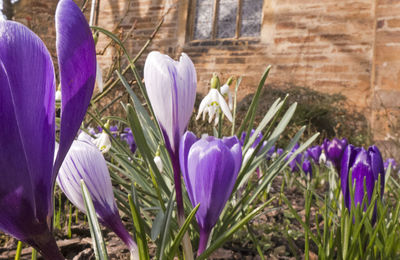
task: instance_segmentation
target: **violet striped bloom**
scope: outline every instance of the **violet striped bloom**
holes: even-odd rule
[[[240,169],[242,160],[242,152],[240,143],[236,136],[220,139],[210,136],[205,138],[199,139],[191,132],[186,132],[182,138],[179,151],[180,163],[189,198],[193,206],[201,204],[196,214],[196,218],[200,229],[200,239],[198,251],[198,256],[205,250],[210,233],[217,221],[226,203],[230,196]]]
[[[383,195],[384,185],[384,167],[382,157],[379,149],[375,146],[370,146],[367,152],[364,148],[355,147],[352,145],[348,145],[344,152],[341,164],[341,187],[345,202],[346,207],[350,210],[351,197],[349,187],[350,170],[352,170],[351,182],[353,186],[355,180],[354,201],[354,206],[361,205],[364,197],[364,178],[365,180],[367,193],[369,202],[371,200],[375,183],[381,175],[381,195]]]
[[[340,169],[342,157],[344,151],[348,143],[346,137],[341,140],[337,139],[338,138],[333,138],[332,141],[325,139],[323,143],[323,147],[325,151],[328,162],[329,160],[337,170],[340,173]]]
[[[57,180],[58,185],[71,202],[80,210],[86,214],[86,210],[83,198],[80,180],[84,180],[92,199],[98,218],[102,224],[116,233],[129,248],[134,259],[139,259],[138,254],[138,249],[136,244],[123,225],[121,221],[120,216],[114,198],[111,181],[106,162],[101,152],[92,142],[90,136],[84,133],[80,133],[78,140],[74,141],[68,153],[65,158],[58,175]]]
[[[182,53],[179,61],[175,61],[168,56],[155,51],[153,51],[147,57],[144,68],[144,77],[147,93],[154,111],[156,117],[163,133],[166,146],[171,158],[174,171],[174,178],[179,219],[183,220],[183,204],[181,186],[181,179],[179,165],[179,145],[180,139],[186,129],[194,108],[194,104],[196,95],[197,79],[195,67],[190,59],[186,54]]]
[[[319,165],[319,159],[321,155],[322,149],[320,145],[316,145],[316,146],[311,147],[307,149],[307,155],[312,158],[312,159],[316,165]]]
[[[91,98],[94,86],[96,71],[96,54],[92,34],[83,14],[72,0],[61,0],[58,4],[56,14],[56,28],[58,61],[60,74],[62,95],[61,107],[60,148],[55,157],[55,96],[56,88],[54,68],[50,54],[39,37],[22,24],[10,21],[0,21],[0,121],[4,123],[0,132],[0,177],[0,230],[36,248],[45,259],[63,259],[52,235],[53,203],[52,199],[54,184],[58,170],[80,126]]]

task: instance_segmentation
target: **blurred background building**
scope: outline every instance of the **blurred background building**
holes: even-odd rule
[[[147,53],[152,50],[158,50],[176,58],[183,52],[187,53],[192,59],[197,69],[200,94],[206,93],[212,73],[217,71],[224,80],[232,75],[243,76],[239,99],[254,91],[265,68],[269,63],[273,66],[267,82],[269,86],[277,88],[304,87],[326,93],[339,93],[347,97],[348,107],[363,113],[375,140],[383,141],[397,129],[400,110],[400,0],[196,0],[96,0],[95,25],[103,27],[119,36],[125,43],[132,56],[139,51],[152,34],[160,20],[165,15],[163,24],[145,53],[138,61],[138,67],[142,66]],[[13,5],[12,18],[25,24],[41,36],[53,54],[55,45],[54,16],[57,0],[20,0]],[[121,51],[102,34],[97,45],[100,63],[104,73],[108,73],[113,60]],[[82,6],[89,17],[91,1],[76,0],[78,5]],[[3,0],[3,13],[6,8],[5,3],[11,0]]]

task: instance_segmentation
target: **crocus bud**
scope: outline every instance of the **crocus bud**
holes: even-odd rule
[[[311,179],[312,177],[312,167],[311,163],[308,159],[304,159],[302,166],[302,168],[305,174]]]
[[[101,223],[108,228],[114,231],[129,248],[134,259],[139,259],[137,246],[121,222],[120,216],[114,198],[111,181],[106,162],[102,154],[94,144],[90,141],[90,137],[86,133],[81,133],[76,141],[74,141],[61,167],[57,178],[57,182],[61,189],[71,202],[82,212],[86,213],[86,210],[82,194],[81,185],[80,181],[84,180],[92,199],[96,213]]]
[[[346,147],[348,143],[346,137],[341,140],[337,139],[338,138],[333,138],[332,141],[325,139],[323,145],[326,155],[327,158],[337,170],[339,173],[340,171],[340,166],[343,152]]]
[[[368,202],[370,202],[372,197],[374,186],[380,175],[381,181],[381,195],[383,195],[385,177],[384,179],[384,170],[383,161],[379,149],[375,146],[370,146],[367,152],[364,148],[355,147],[352,145],[348,145],[344,152],[341,164],[341,187],[346,207],[350,210],[351,199],[349,185],[349,178],[351,178],[351,186],[355,181],[354,198],[354,206],[361,205],[364,198],[364,179],[366,186],[366,190],[368,198]]]
[[[130,128],[128,127],[126,128],[125,128],[123,133],[121,133],[120,138],[121,140],[125,141],[128,145],[132,153],[135,153],[137,146],[134,139],[133,134]]]
[[[189,198],[193,206],[201,204],[196,214],[196,218],[200,229],[200,239],[198,252],[198,256],[205,250],[210,233],[217,221],[231,193],[241,166],[242,158],[242,152],[240,144],[236,136],[227,138],[219,139],[212,136],[205,138],[199,139],[191,132],[186,132],[182,138],[179,151],[181,168],[185,184],[187,188]]]
[[[291,170],[291,172],[298,172],[299,170],[298,165],[300,165],[301,164],[302,154],[297,154],[296,157],[289,162],[289,166]],[[299,147],[299,144],[296,144],[293,148],[291,152],[289,152],[286,158],[286,160],[289,160],[290,158],[296,151]]]
[[[311,157],[315,164],[319,165],[319,159],[321,155],[322,150],[321,146],[317,145],[312,147],[311,147],[307,149],[307,154],[310,158]]]

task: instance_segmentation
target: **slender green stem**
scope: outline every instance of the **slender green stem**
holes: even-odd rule
[[[32,251],[31,260],[36,260],[37,258],[37,253],[36,249],[32,248]]]
[[[22,247],[22,242],[20,241],[18,241],[16,252],[15,258],[13,259],[18,260],[19,260],[21,255]]]

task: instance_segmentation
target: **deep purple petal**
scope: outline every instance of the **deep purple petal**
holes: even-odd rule
[[[62,94],[61,113],[60,145],[53,171],[57,172],[69,148],[72,143],[84,117],[92,95],[96,76],[96,58],[95,47],[92,33],[84,16],[77,5],[71,0],[61,0],[58,4],[56,12],[56,28],[57,42],[56,40]]]
[[[52,170],[55,136],[55,86],[54,69],[50,55],[43,43],[37,36],[26,27],[18,23],[6,21],[8,22],[0,22],[0,59],[2,63],[1,76],[1,112],[0,121],[4,122],[1,133],[2,150],[1,154],[2,166],[2,180],[0,186],[0,198],[15,189],[17,185],[27,193],[27,199],[35,211],[34,213],[40,222],[51,221],[52,209],[51,197],[52,193]],[[41,202],[35,204],[35,200]]]
[[[365,191],[364,186],[364,179],[365,181],[367,194],[368,196],[368,203],[371,200],[375,182],[373,174],[371,167],[371,163],[367,153],[365,149],[361,148],[356,157],[354,163],[352,173],[352,182],[354,186],[354,181],[356,181],[354,193],[354,202],[356,206],[361,204],[363,200]]]
[[[348,185],[349,183],[349,174],[351,169],[354,165],[354,162],[357,155],[360,151],[360,148],[356,147],[352,145],[348,145],[345,149],[342,157],[341,166],[340,179],[341,177],[341,187],[345,202],[346,207],[350,210],[350,193]]]
[[[377,182],[379,174],[381,177],[381,195],[383,195],[384,188],[385,184],[385,174],[382,156],[379,150],[376,146],[372,145],[374,146],[369,147],[368,152],[368,153],[370,157],[372,171],[374,176],[374,180]]]

